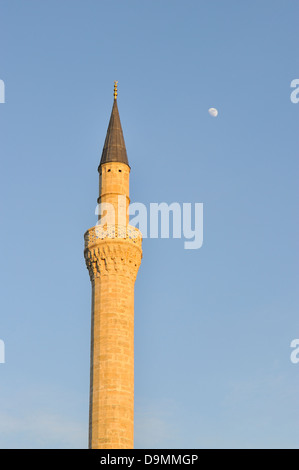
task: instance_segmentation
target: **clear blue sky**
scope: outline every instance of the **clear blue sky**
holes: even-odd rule
[[[204,206],[204,245],[198,250],[184,250],[183,240],[143,240],[144,256],[135,287],[135,447],[172,448],[298,447],[299,425],[298,397],[299,365],[290,363],[290,341],[299,337],[298,296],[298,104],[290,103],[291,81],[299,76],[298,45],[298,1],[181,1],[26,0],[0,1],[0,6],[0,77],[6,85],[6,104],[0,104],[0,175],[1,255],[0,338],[5,342],[6,364],[0,364],[0,447],[87,447],[91,288],[83,256],[83,233],[96,223],[95,209],[98,189],[98,166],[113,102],[113,80],[119,80],[118,102],[131,170],[131,200],[135,202],[202,202]],[[219,109],[219,116],[213,119],[208,113],[210,106]]]

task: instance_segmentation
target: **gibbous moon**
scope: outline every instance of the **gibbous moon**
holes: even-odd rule
[[[208,111],[211,116],[216,117],[218,116],[218,110],[215,108],[210,108]]]

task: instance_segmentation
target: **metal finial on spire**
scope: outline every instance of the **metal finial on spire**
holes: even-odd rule
[[[111,114],[101,158],[100,165],[110,162],[115,162],[124,163],[129,166],[124,138],[119,114],[117,102],[117,81],[114,81],[114,97]]]
[[[117,92],[117,87],[118,81],[114,81],[114,98],[116,101],[118,93]]]

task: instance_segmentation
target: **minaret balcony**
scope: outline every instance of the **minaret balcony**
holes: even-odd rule
[[[87,230],[84,236],[85,245],[85,249],[91,248],[96,245],[102,241],[111,240],[123,241],[132,243],[136,246],[141,250],[142,246],[142,235],[139,229],[133,226],[127,225],[97,225]]]

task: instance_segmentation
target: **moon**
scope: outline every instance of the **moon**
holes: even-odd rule
[[[211,116],[213,117],[217,117],[218,115],[218,110],[215,108],[210,108],[208,111]]]

